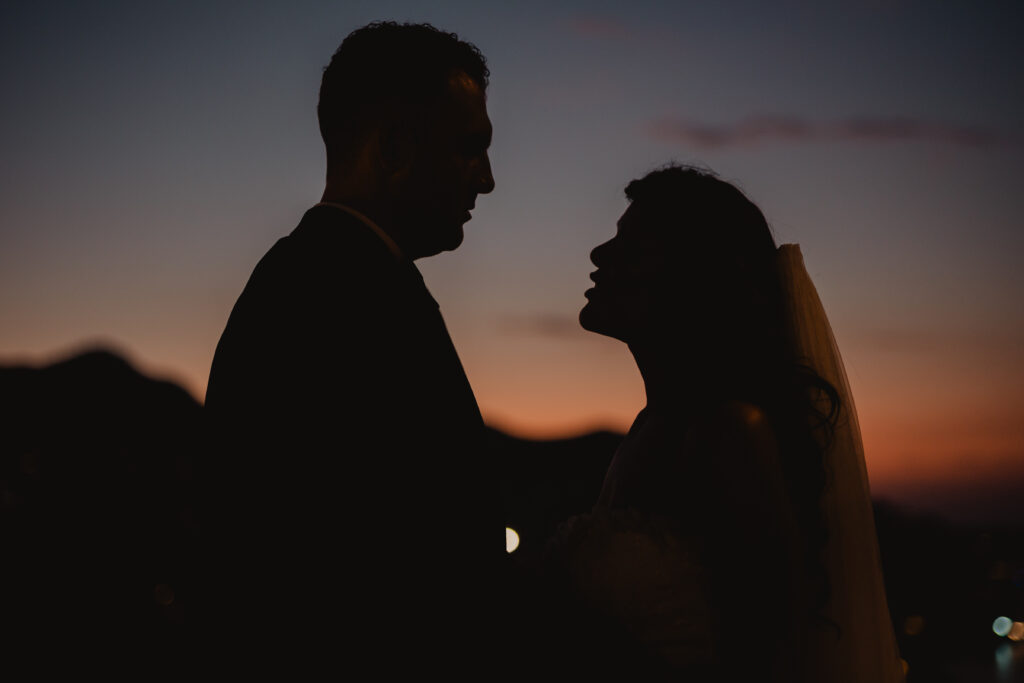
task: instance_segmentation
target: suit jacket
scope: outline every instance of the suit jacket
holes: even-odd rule
[[[385,679],[405,668],[474,669],[465,652],[481,658],[496,640],[492,627],[504,554],[498,483],[482,447],[483,421],[437,305],[412,262],[399,260],[367,224],[338,208],[321,205],[310,209],[292,234],[279,240],[259,262],[232,312],[215,354],[206,399],[212,447],[209,458],[211,553],[216,578],[209,596],[216,631],[236,634],[235,644],[256,662],[273,652],[302,660],[370,664]]]

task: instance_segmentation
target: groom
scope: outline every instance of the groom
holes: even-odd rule
[[[350,670],[367,665],[376,680],[440,670],[459,679],[477,670],[496,643],[492,627],[504,549],[497,480],[482,450],[483,423],[472,391],[437,306],[413,261],[459,247],[477,197],[495,188],[487,153],[492,134],[484,100],[489,70],[476,47],[427,24],[374,23],[350,33],[335,53],[322,78],[317,115],[328,158],[323,199],[260,260],[234,308],[215,352],[205,404],[216,446],[211,457],[213,496],[211,552],[215,567],[213,628],[241,662]]]

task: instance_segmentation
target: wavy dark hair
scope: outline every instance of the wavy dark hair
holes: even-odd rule
[[[382,21],[371,23],[350,33],[340,45],[323,73],[317,110],[320,130],[328,152],[328,161],[349,159],[369,133],[377,126],[398,123],[414,130],[428,105],[443,96],[453,73],[463,71],[484,91],[488,86],[489,72],[485,58],[476,46],[460,39],[456,34],[438,29],[427,23],[414,24]]]
[[[774,238],[763,213],[738,188],[701,168],[671,164],[627,184],[626,196],[684,260],[678,271],[667,274],[666,292],[678,291],[679,286],[694,286],[701,295],[686,298],[707,331],[695,350],[708,359],[709,372],[720,397],[750,402],[764,411],[776,435],[787,493],[808,548],[805,571],[812,582],[809,617],[829,621],[822,613],[830,592],[822,556],[827,534],[821,503],[828,476],[824,459],[843,409],[838,391],[795,355],[793,341],[787,325]]]

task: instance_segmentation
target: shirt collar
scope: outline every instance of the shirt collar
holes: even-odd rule
[[[399,262],[407,262],[408,260],[396,242],[378,225],[372,220],[362,213],[350,207],[340,203],[327,201],[322,201],[314,206],[327,206],[339,209],[348,213],[367,225],[385,244],[389,250]]]

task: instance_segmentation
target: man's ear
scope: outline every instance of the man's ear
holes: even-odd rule
[[[414,138],[408,128],[394,123],[381,126],[375,131],[375,143],[381,170],[388,183],[393,185],[403,183],[411,174],[416,157],[417,149]]]

